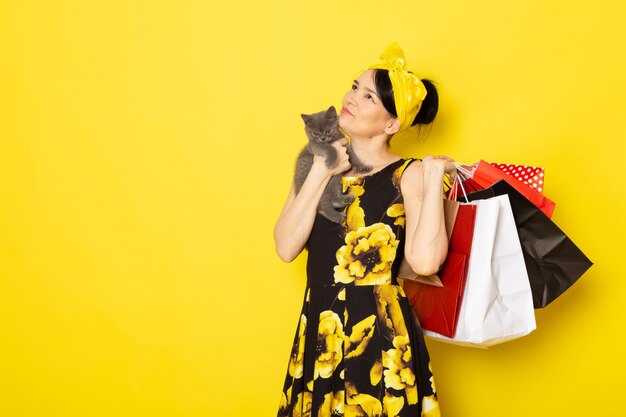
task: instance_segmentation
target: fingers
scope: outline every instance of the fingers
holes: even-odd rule
[[[348,156],[346,148],[342,146],[338,151],[338,172],[344,172],[350,169],[351,165],[349,161],[349,156]]]
[[[347,153],[346,148],[343,148],[339,150],[340,160],[343,165],[348,169],[350,168],[350,158],[348,155],[348,151]]]
[[[439,155],[435,156],[431,155],[427,155],[422,158],[422,162],[428,165],[433,166],[437,166],[442,169],[444,174],[448,174],[452,180],[456,177],[456,167],[453,159],[445,155]]]
[[[453,162],[456,161],[452,158],[445,155],[438,155],[437,158],[442,160],[450,162]]]
[[[349,142],[349,140],[345,137],[336,141],[335,143],[337,143],[342,146],[346,146]],[[334,143],[333,144],[334,146]]]
[[[346,146],[341,143],[342,140],[339,140],[332,143],[332,146],[335,147],[336,151],[339,157],[340,156],[345,155],[347,158],[347,151]]]
[[[439,155],[435,156],[430,154],[426,154],[422,159],[438,159],[447,161],[452,162],[454,162],[454,159],[445,155]]]

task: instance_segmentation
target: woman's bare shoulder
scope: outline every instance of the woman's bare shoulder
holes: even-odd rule
[[[402,192],[405,196],[408,193],[414,194],[420,192],[423,181],[423,166],[421,160],[415,160],[406,167],[403,173],[401,178],[400,185]]]
[[[405,182],[413,182],[417,180],[421,180],[423,175],[423,163],[419,160],[414,160],[404,169],[403,174],[401,180],[401,184]]]

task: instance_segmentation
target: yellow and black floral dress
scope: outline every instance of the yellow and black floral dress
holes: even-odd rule
[[[404,248],[405,218],[399,184],[403,171],[413,160],[402,159],[369,176],[343,178],[344,192],[354,194],[356,199],[347,209],[345,224],[339,225],[317,215],[308,243],[307,284],[302,311],[299,320],[277,416],[310,417],[349,417],[440,416],[439,409],[429,357],[417,319],[396,277]]]

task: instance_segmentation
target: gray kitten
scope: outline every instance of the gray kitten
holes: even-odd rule
[[[313,164],[313,155],[319,155],[324,156],[327,167],[332,169],[337,163],[337,151],[331,144],[344,137],[339,128],[339,120],[335,107],[331,106],[328,110],[313,114],[301,114],[305,124],[305,129],[309,142],[300,153],[297,159],[294,178],[295,192],[299,192]],[[347,205],[354,201],[355,197],[350,194],[346,195],[342,193],[341,173],[332,177],[321,196],[318,207],[318,213],[336,223],[342,223],[346,217],[345,213],[336,209],[343,210]],[[347,145],[346,150],[352,167],[359,173],[372,171],[372,167],[365,165],[358,159],[351,146]]]

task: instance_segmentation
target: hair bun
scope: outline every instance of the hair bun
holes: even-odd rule
[[[421,79],[422,82],[427,90],[427,94],[420,108],[420,109],[413,122],[412,125],[419,124],[429,124],[434,120],[438,110],[439,99],[437,90],[434,84],[431,80],[425,79]]]

